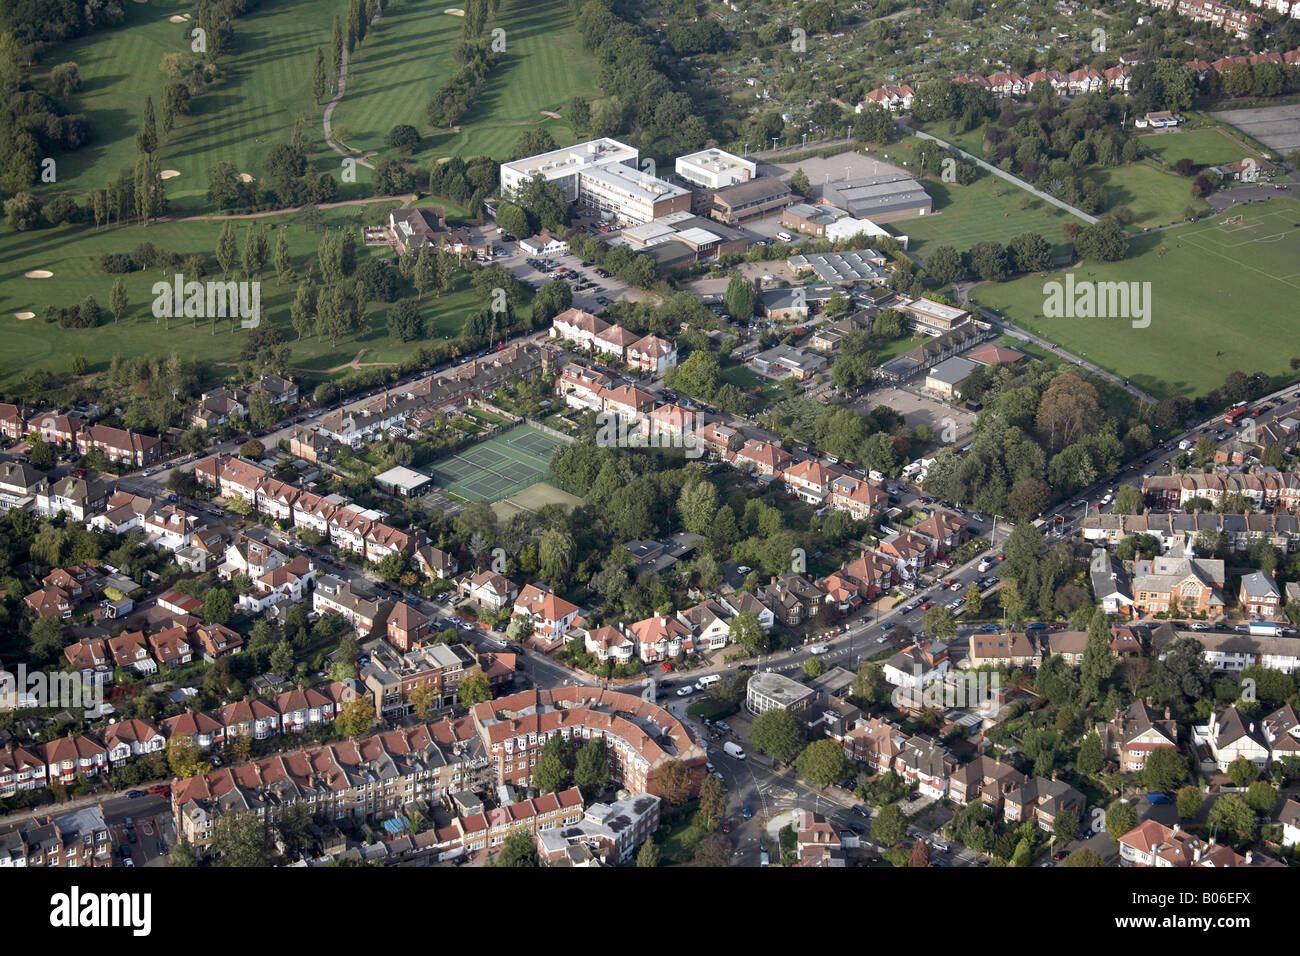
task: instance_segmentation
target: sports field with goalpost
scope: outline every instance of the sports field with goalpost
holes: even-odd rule
[[[1156,397],[1195,396],[1220,386],[1231,371],[1266,372],[1277,382],[1294,377],[1290,359],[1300,356],[1300,336],[1296,335],[1295,306],[1300,289],[1300,203],[1281,195],[1271,201],[1243,204],[1213,220],[1131,238],[1128,258],[1114,263],[1086,263],[1078,268],[1001,283],[981,283],[971,294],[979,304],[999,312],[1016,325],[1033,332],[1125,378]],[[1149,283],[1152,310],[1150,327],[1134,328],[1128,319],[1045,317],[1044,283],[1062,279],[1066,271],[1074,271],[1076,281]]]
[[[449,496],[465,501],[482,501],[497,502],[552,477],[549,462],[555,448],[563,444],[563,440],[525,424],[440,460],[432,465],[431,473],[435,482],[446,490]]]

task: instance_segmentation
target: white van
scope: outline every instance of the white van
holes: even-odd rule
[[[870,481],[876,483],[880,483],[884,481],[884,475],[880,472],[876,470],[870,470],[868,476]]]
[[[746,759],[745,751],[737,744],[730,741],[724,742],[724,751],[729,755],[737,759]]]
[[[985,573],[991,565],[989,559],[983,557],[977,567],[978,573]]]
[[[791,242],[793,238],[788,232],[781,231],[776,234],[777,238],[785,242]]]
[[[710,686],[720,681],[722,676],[716,674],[702,676],[697,682],[695,687],[703,692]]]

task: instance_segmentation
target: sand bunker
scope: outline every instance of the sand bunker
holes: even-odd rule
[[[177,177],[181,175],[180,171],[169,169],[161,171],[160,176],[161,179],[166,180]]]
[[[39,269],[29,271],[23,274],[28,278],[41,279],[52,277],[53,273],[48,270]]]
[[[437,160],[437,164],[441,165],[447,163],[451,161],[452,157],[448,156],[449,157],[442,157]]]
[[[245,173],[240,173],[239,176],[240,181],[245,183],[252,182],[254,178],[251,174]]]
[[[169,22],[174,23],[184,23],[190,19],[190,14],[186,14],[182,15],[173,15],[169,18]]]
[[[542,110],[540,114],[550,118],[559,119],[561,118],[560,113],[554,111],[546,110]]]
[[[29,320],[35,318],[35,313],[30,311],[16,312],[13,316],[19,320]]]
[[[455,16],[464,17],[465,13],[464,9],[458,8],[449,8],[444,10],[444,14]]]

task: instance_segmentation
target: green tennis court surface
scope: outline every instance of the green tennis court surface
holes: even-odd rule
[[[563,441],[528,425],[522,425],[433,464],[432,473],[433,479],[450,494],[468,501],[482,500],[495,502],[552,477],[548,463],[554,450]]]

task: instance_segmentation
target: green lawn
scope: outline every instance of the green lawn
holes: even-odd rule
[[[1247,155],[1236,141],[1218,128],[1188,129],[1144,135],[1139,138],[1139,143],[1171,166],[1182,158],[1189,158],[1198,166],[1212,166],[1241,160]]]
[[[212,256],[219,228],[215,222],[191,221],[107,228],[63,227],[26,233],[0,232],[0,334],[0,386],[13,383],[33,367],[64,371],[72,355],[86,355],[92,370],[103,368],[114,354],[165,356],[174,350],[184,357],[220,362],[236,361],[243,339],[242,332],[231,333],[228,322],[213,327],[204,320],[171,320],[169,330],[151,314],[152,284],[166,278],[158,269],[125,275],[131,309],[119,324],[106,311],[114,276],[103,273],[95,262],[103,252],[128,252],[143,240],[179,253],[202,252]],[[262,322],[285,328],[286,339],[293,342],[293,366],[322,373],[352,360],[361,349],[368,350],[361,362],[399,362],[421,343],[394,344],[387,336],[384,317],[388,306],[376,302],[368,313],[373,330],[342,338],[335,346],[309,338],[297,343],[288,322],[293,287],[277,287],[271,268],[262,276]],[[437,298],[425,295],[422,310],[431,337],[458,334],[466,314],[475,308],[475,296],[464,273],[454,291]],[[98,329],[64,329],[41,320],[46,304],[72,305],[92,294],[105,312]],[[319,237],[289,215],[266,218],[273,248],[278,230],[286,229],[296,269],[315,257]],[[363,207],[344,207],[324,212],[325,224],[359,229]],[[389,255],[388,247],[368,248],[358,245],[358,257]],[[28,279],[23,272],[46,268],[55,274],[50,279]],[[23,321],[13,316],[20,311],[35,311],[37,318]],[[247,224],[238,224],[241,245]]]
[[[1122,376],[1156,397],[1200,395],[1221,384],[1230,371],[1267,372],[1278,382],[1295,378],[1288,362],[1300,352],[1294,326],[1294,305],[1300,286],[1300,231],[1294,204],[1281,201],[1242,207],[1243,226],[1207,222],[1131,239],[1129,258],[1119,263],[1089,264],[1075,271],[1076,280],[1150,282],[1152,309],[1149,328],[1135,328],[1125,319],[1044,318],[1044,278],[1028,277],[1004,284],[983,284],[974,289],[977,302],[1000,312],[1015,324],[1048,338]]]
[[[159,66],[166,53],[188,51],[190,24],[172,24],[168,17],[191,12],[188,0],[152,0],[149,4],[123,3],[127,25],[50,49],[41,61],[51,67],[65,61],[76,61],[84,84],[75,99],[74,109],[85,112],[95,127],[92,143],[77,152],[58,157],[58,183],[49,189],[84,191],[101,186],[121,169],[135,166],[135,140],[146,94],[152,97],[158,119],[161,168],[178,170],[181,175],[166,182],[171,213],[199,213],[206,188],[205,169],[222,159],[257,177],[264,175],[262,160],[273,145],[287,141],[298,115],[310,115],[309,139],[318,159],[337,174],[337,163],[324,158],[333,155],[324,145],[319,111],[312,101],[311,88],[315,47],[329,45],[332,14],[347,12],[344,0],[317,0],[309,7],[299,0],[265,0],[260,8],[234,20],[234,49],[220,61],[227,78],[193,98],[191,115],[180,117],[170,135],[162,133],[162,92],[169,79]]]
[[[1194,198],[1190,192],[1192,180],[1142,163],[1132,163],[1112,168],[1092,168],[1086,173],[1101,185],[1105,199],[1105,210],[1112,211],[1120,206],[1128,206],[1134,217],[1129,227],[1138,230],[1186,220],[1189,208],[1199,215],[1208,212],[1210,207],[1204,199]]]
[[[543,116],[541,110],[560,112],[574,95],[599,96],[593,59],[583,51],[569,4],[561,0],[504,0],[488,26],[505,29],[506,50],[499,73],[489,83],[484,97],[461,123],[461,133],[429,130],[424,105],[456,68],[449,52],[461,36],[463,18],[445,14],[448,4],[439,0],[405,0],[390,12],[386,11],[378,33],[357,51],[350,67],[347,91],[333,118],[345,128],[348,145],[363,150],[385,150],[384,136],[397,123],[413,125],[426,137],[420,160],[453,155],[490,155],[505,159],[521,133],[530,126],[545,126],[559,142],[571,142],[576,138],[566,122]]]
[[[1052,246],[1054,255],[1064,255],[1070,251],[1062,229],[1065,223],[1073,221],[1083,223],[1064,211],[1000,179],[994,184],[992,175],[986,173],[967,187],[927,178],[923,183],[924,189],[933,198],[934,211],[931,215],[888,223],[889,229],[896,234],[910,236],[909,251],[920,254],[923,261],[928,246],[950,245],[962,253],[984,239],[1004,243],[1025,232],[1039,232]]]

